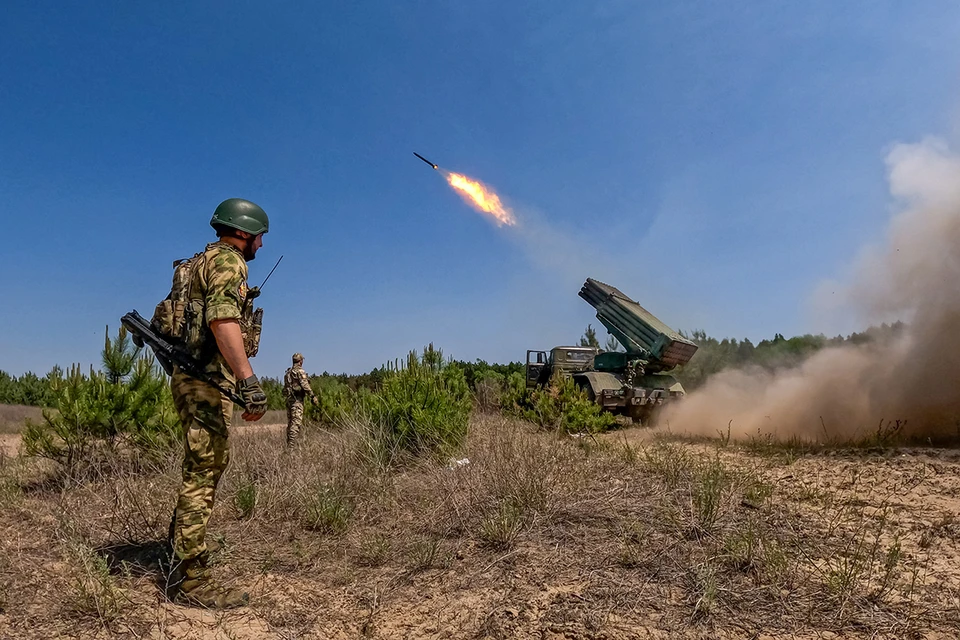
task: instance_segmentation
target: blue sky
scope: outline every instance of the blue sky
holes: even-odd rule
[[[864,244],[882,237],[892,210],[882,161],[891,144],[934,134],[956,140],[960,68],[960,6],[952,2],[585,2],[145,3],[13,2],[4,3],[0,52],[0,199],[5,232],[0,258],[6,292],[0,310],[0,370],[46,372],[53,364],[97,363],[104,329],[132,307],[147,315],[168,290],[173,259],[190,255],[210,240],[209,214],[225,197],[247,197],[267,209],[273,227],[249,273],[258,284],[281,253],[286,257],[264,292],[265,331],[255,369],[262,375],[279,375],[294,351],[304,351],[308,371],[362,372],[432,341],[457,359],[520,360],[526,350],[575,341],[595,316],[575,293],[588,275],[614,283],[676,328],[750,339],[823,330],[808,301],[817,284],[844,272]],[[413,151],[493,186],[521,217],[520,229],[499,228],[463,204],[443,180],[411,155]]]

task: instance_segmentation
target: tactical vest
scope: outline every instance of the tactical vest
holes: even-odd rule
[[[174,275],[170,294],[156,306],[151,323],[154,329],[172,342],[185,348],[190,355],[201,362],[207,362],[216,351],[215,340],[205,322],[205,300],[201,298],[191,298],[194,280],[198,271],[204,264],[206,251],[195,254],[192,258],[178,260],[173,263]],[[259,308],[254,309],[253,300],[257,294],[250,295],[254,290],[249,290],[241,308],[241,317],[239,322],[243,339],[245,352],[248,358],[254,357],[258,351],[262,325],[263,309]]]
[[[285,373],[284,379],[283,392],[284,396],[288,398],[296,397],[306,394],[308,390],[303,387],[302,380],[294,368],[289,368]]]

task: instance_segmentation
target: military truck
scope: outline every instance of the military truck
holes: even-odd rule
[[[687,363],[697,350],[697,345],[670,328],[635,301],[616,288],[593,279],[588,278],[578,294],[597,310],[596,317],[624,348],[624,352],[615,351],[605,352],[593,347],[562,346],[546,351],[528,350],[526,360],[526,383],[528,388],[546,385],[555,373],[569,377],[606,411],[627,416],[635,423],[653,424],[659,407],[684,395],[683,386],[668,372],[678,366]]]

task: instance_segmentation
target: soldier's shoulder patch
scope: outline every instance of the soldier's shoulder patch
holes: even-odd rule
[[[240,300],[245,300],[247,293],[247,285],[245,281],[241,281],[239,285],[238,292]]]

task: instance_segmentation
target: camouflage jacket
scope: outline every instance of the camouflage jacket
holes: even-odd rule
[[[240,324],[248,357],[255,355],[259,341],[261,310],[254,313],[252,301],[247,299],[247,264],[241,252],[227,242],[217,241],[206,246],[205,250],[188,259],[175,262],[173,284],[169,296],[156,307],[152,323],[159,332],[184,345],[194,358],[201,362],[208,372],[219,374],[232,383],[234,377],[220,352],[209,324],[215,320],[236,319]]]
[[[303,368],[299,364],[287,369],[284,375],[283,392],[284,396],[289,399],[295,398],[301,400],[306,396],[314,396],[313,392],[309,382],[309,377]]]
[[[209,327],[212,322],[218,320],[234,319],[240,322],[243,331],[245,311],[249,313],[252,302],[248,304],[247,297],[247,287],[248,268],[242,252],[227,242],[217,241],[206,246],[187,295],[190,299],[203,300],[203,353],[209,357],[208,370],[215,369],[232,381],[234,376],[220,353]],[[244,343],[248,343],[248,338],[244,330]]]

